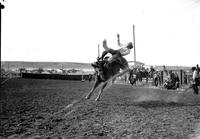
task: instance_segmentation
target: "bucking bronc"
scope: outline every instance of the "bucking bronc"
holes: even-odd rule
[[[132,43],[128,43],[128,45],[117,50],[113,50],[113,49],[107,47],[107,43],[105,39],[103,42],[103,46],[105,50],[100,58],[97,59],[97,62],[92,63],[93,68],[94,67],[96,74],[95,83],[93,87],[86,97],[86,99],[89,99],[92,94],[98,86],[102,83],[103,83],[102,87],[101,87],[98,95],[96,99],[94,100],[98,101],[102,93],[104,88],[105,88],[109,81],[113,80],[117,77],[129,72],[129,68],[127,60],[122,56],[124,56],[130,53],[130,49],[134,48],[133,47]],[[112,54],[112,56],[110,57],[106,57],[104,56],[108,53]],[[120,68],[123,71],[121,72],[120,73]]]

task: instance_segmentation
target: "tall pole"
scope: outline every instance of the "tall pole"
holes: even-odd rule
[[[117,34],[117,40],[118,46],[121,46],[120,40],[120,36],[121,35]]]
[[[98,43],[98,59],[100,56],[100,45]]]
[[[1,26],[2,24],[1,20],[2,22],[2,15],[1,10],[5,8],[4,5],[3,6],[0,2],[0,17],[1,15],[0,19],[1,18],[0,20],[1,24],[0,22]],[[1,35],[1,28],[2,26],[0,28],[0,38],[2,38]],[[1,44],[0,46],[0,54],[1,52]],[[0,57],[0,63],[1,63],[1,55]],[[0,76],[1,76],[1,72],[0,71]],[[0,64],[0,68],[1,68],[1,64]],[[0,42],[2,42],[1,39]],[[2,81],[3,80],[1,80],[1,81]],[[1,77],[0,78],[1,79]]]
[[[133,39],[134,51],[134,63],[136,67],[136,47],[135,43],[136,45],[135,40],[135,26],[133,24]]]

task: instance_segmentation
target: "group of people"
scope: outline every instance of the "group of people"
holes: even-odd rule
[[[132,85],[135,84],[136,86],[136,82],[137,82],[141,83],[143,78],[147,79],[146,80],[146,83],[148,83],[148,79],[150,78],[149,74],[150,76],[150,72],[148,68],[140,67],[132,67],[134,68],[130,69],[129,76],[129,80]]]
[[[180,85],[179,80],[180,82],[178,74],[173,72],[171,71],[173,70],[169,70],[168,75],[168,79],[164,82],[164,86],[168,89],[175,89],[179,88],[179,83]]]

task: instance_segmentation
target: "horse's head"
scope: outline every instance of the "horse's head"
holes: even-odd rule
[[[94,68],[95,72],[98,73],[99,72],[99,68],[95,67]]]

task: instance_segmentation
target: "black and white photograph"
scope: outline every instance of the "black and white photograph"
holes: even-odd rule
[[[56,0],[1,0],[1,36],[0,59],[1,63],[0,108],[0,139],[200,139],[200,41],[200,0]]]

